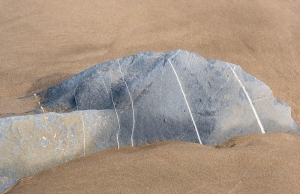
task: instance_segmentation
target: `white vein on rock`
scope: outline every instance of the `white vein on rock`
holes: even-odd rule
[[[235,76],[239,83],[243,89],[243,90],[246,95],[250,105],[252,109],[257,121],[262,133],[266,133],[265,132],[264,128],[258,116],[255,108],[249,95],[241,81],[234,70],[235,70],[235,66],[233,69],[226,61],[226,63],[229,67]]]
[[[218,91],[211,96],[213,97],[226,86],[229,82],[231,78],[231,77],[232,76],[228,77],[227,81],[217,90]]]
[[[43,112],[44,112],[44,110],[39,101],[38,102],[38,103]],[[38,95],[34,94],[35,97],[38,97],[36,96]]]
[[[119,69],[123,80],[126,86],[131,102],[132,107],[133,121],[132,131],[131,138],[131,145],[134,146],[133,142],[133,138],[135,123],[134,107],[132,98],[130,93],[129,88],[126,81],[125,80],[121,69],[121,65],[120,64],[118,59],[118,61]]]
[[[177,79],[179,85],[184,98],[186,104],[190,115],[195,129],[198,139],[199,143],[202,144],[202,141],[201,141],[199,133],[195,122],[188,102],[185,94],[180,81],[176,71],[173,65],[170,60],[171,59],[177,55],[181,50],[178,50],[175,55],[174,55],[168,59],[169,62]]]
[[[111,96],[111,98],[114,108],[118,123],[119,129],[116,135],[117,141],[118,150],[120,148],[119,139],[120,125],[119,118],[116,108],[115,103],[113,97],[112,91],[111,90],[110,94],[109,93],[105,83],[103,79],[101,79],[106,91],[108,95],[112,95]]]
[[[269,96],[262,98],[257,99],[251,102],[255,102],[267,99],[273,97],[272,95],[270,96]]]

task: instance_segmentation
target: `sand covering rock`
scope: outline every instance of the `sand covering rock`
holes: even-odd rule
[[[262,1],[258,0],[250,1],[226,0],[207,1],[201,0],[181,1],[135,0],[89,1],[69,0],[63,1],[23,0],[8,0],[0,2],[0,106],[0,116],[4,117],[25,112],[38,108],[37,99],[16,99],[22,96],[44,90],[87,68],[99,63],[143,51],[163,51],[175,50],[179,48],[201,54],[204,58],[213,58],[241,65],[244,70],[267,84],[274,92],[275,96],[281,98],[292,107],[294,120],[300,124],[300,100],[299,96],[300,86],[300,71],[299,67],[300,53],[300,2],[296,0],[270,0]],[[294,168],[299,160],[297,146],[289,146],[281,155],[274,150],[262,157],[268,162],[263,163],[265,168],[252,171],[262,177],[252,179],[241,179],[241,183],[231,193],[298,193],[299,168]],[[291,175],[277,181],[270,177],[269,173],[276,173],[277,168],[281,169],[290,168]],[[222,193],[226,190],[219,190],[214,181],[202,176],[199,180],[210,183],[210,187],[201,187],[202,191]],[[196,155],[191,153],[192,158],[184,163],[184,157],[178,157],[178,166],[190,166],[194,163],[201,167],[202,163],[195,159]],[[156,179],[168,181],[168,172],[158,167],[151,172],[161,175],[151,179],[147,179],[150,183]],[[250,165],[246,162],[256,160],[255,155],[247,154],[245,160],[237,159],[244,170]],[[190,179],[172,178],[174,185],[178,187],[189,184],[184,180],[195,180],[192,173]],[[132,181],[131,177],[138,172],[133,170],[126,176],[130,189],[134,189],[138,182]],[[284,148],[285,143],[291,142],[280,136],[271,149],[278,146]],[[192,144],[176,143],[171,145],[175,151],[182,147],[188,146],[189,150],[193,150]],[[220,167],[230,179],[232,173],[226,170],[226,166],[232,164],[224,159],[224,164]],[[205,163],[214,164],[214,155],[212,151],[206,158]],[[173,164],[172,152],[166,152],[165,162]],[[188,174],[194,172],[191,168],[182,168],[182,172]],[[110,189],[118,189],[118,184],[110,184]],[[241,147],[240,155],[247,152],[246,147]],[[217,176],[218,168],[214,168],[210,171]],[[268,146],[262,146],[264,153],[268,152]],[[273,141],[268,133],[265,137],[268,141]],[[247,142],[251,136],[247,136],[241,140]],[[65,174],[64,178],[67,184],[69,175]],[[171,187],[165,186],[166,192],[171,191]],[[237,148],[227,149],[237,153]],[[84,183],[90,179],[78,179]],[[243,183],[249,185],[241,190]],[[125,166],[132,166],[136,163],[130,163]],[[181,151],[178,155],[182,156],[185,152]],[[113,177],[105,180],[114,181]],[[233,184],[226,191],[233,189]],[[233,173],[234,179],[239,177]],[[272,171],[262,171],[270,168]],[[103,168],[98,164],[97,168]],[[198,186],[203,183],[194,184]],[[252,144],[259,144],[259,141]],[[268,172],[266,176],[263,172]]]
[[[300,189],[299,181],[300,175],[299,169],[300,151],[300,138],[283,133],[264,134],[250,135],[235,138],[216,147],[209,147],[193,143],[179,142],[164,142],[132,148],[111,149],[74,160],[70,162],[23,179],[13,188],[5,193],[46,193],[144,193],[265,193],[297,193]]]

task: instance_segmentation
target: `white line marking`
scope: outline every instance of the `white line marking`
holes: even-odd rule
[[[102,78],[102,82],[108,95],[108,96],[111,95],[111,99],[113,104],[117,119],[119,127],[119,129],[116,135],[117,139],[118,150],[120,148],[119,141],[120,124],[119,118],[116,108],[115,103],[113,97],[112,91],[111,90],[110,94],[109,93],[105,83],[103,79]]]
[[[229,67],[235,76],[242,88],[243,88],[244,92],[246,95],[252,109],[257,121],[262,133],[266,133],[265,132],[263,125],[262,125],[260,120],[258,116],[255,108],[249,95],[242,83],[238,77],[234,70],[235,70],[235,65],[233,69],[226,61],[226,63]]]
[[[134,109],[133,102],[128,86],[125,80],[121,69],[121,65],[120,64],[118,59],[118,61],[119,69],[123,80],[126,86],[131,102],[132,108],[133,120],[132,133],[131,138],[131,142],[132,146],[134,146],[133,141],[133,137],[135,124],[135,120]]]
[[[83,140],[84,154],[85,157],[85,149],[86,151],[85,144],[86,144],[85,141],[85,131],[84,124],[83,115],[83,111],[81,115],[82,122],[83,136]]]
[[[197,134],[198,139],[200,144],[202,144],[198,130],[192,114],[187,100],[183,89],[181,83],[177,74],[173,65],[170,60],[172,58],[176,56],[181,50],[178,50],[176,54],[169,58],[168,60],[174,72],[180,87],[182,93],[188,109],[189,111],[189,113],[191,117],[193,124],[195,128],[195,130]]]

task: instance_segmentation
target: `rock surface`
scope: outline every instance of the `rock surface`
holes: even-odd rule
[[[0,192],[14,184],[21,178],[25,177],[74,159],[80,157],[106,149],[110,147],[116,147],[116,142],[117,122],[115,116],[115,112],[110,110],[100,111],[86,110],[88,111],[75,111],[71,113],[50,113],[26,116],[5,118],[0,120],[0,151],[1,155],[0,160]]]
[[[220,143],[234,136],[250,133],[283,131],[281,129],[293,130],[297,127],[290,115],[291,110],[283,101],[275,99],[269,87],[252,76],[243,71],[240,67],[233,64],[215,60],[207,60],[197,54],[181,50],[164,53],[140,53],[120,59],[114,60],[92,67],[57,85],[37,94],[42,98],[41,104],[44,108],[59,112],[66,112],[74,110],[89,110],[93,109],[102,110],[111,109],[116,111],[120,124],[120,137],[127,139],[131,138],[132,131],[135,131],[131,144],[137,143],[146,136],[149,141],[163,140],[166,136],[161,130],[172,131],[170,138],[179,138],[184,141],[202,142],[204,144],[213,144]],[[191,137],[182,134],[193,134]],[[185,133],[182,133],[183,128]]]
[[[90,68],[57,85],[37,94],[41,99],[41,109],[34,111],[39,114],[45,109],[56,112],[17,117],[12,117],[0,119],[0,192],[12,185],[21,178],[41,171],[76,158],[112,147],[132,145],[132,146],[164,140],[177,140],[200,143],[210,145],[221,143],[233,137],[245,134],[276,132],[287,132],[299,135],[299,128],[291,117],[291,109],[283,101],[275,99],[269,87],[244,71],[237,65],[215,60],[207,60],[197,54],[181,50],[164,53],[139,53],[135,55],[103,63]]]

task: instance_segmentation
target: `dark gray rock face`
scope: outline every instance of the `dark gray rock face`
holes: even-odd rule
[[[254,133],[283,132],[298,134],[300,130],[291,117],[291,109],[283,101],[275,99],[269,87],[245,72],[237,65],[215,60],[207,60],[197,54],[181,50],[164,53],[142,53],[103,63],[90,68],[57,85],[37,94],[41,99],[41,109],[35,111],[40,114],[43,109],[49,109],[58,113],[49,113],[0,119],[0,191],[4,190],[21,178],[87,154],[97,152],[112,147],[131,145],[135,146],[147,142],[170,140],[177,140],[200,143],[208,145],[218,144],[235,136]]]

